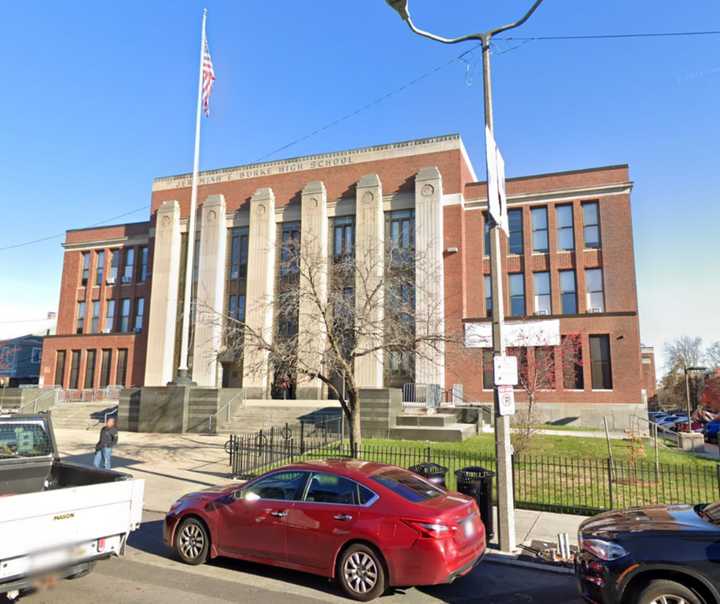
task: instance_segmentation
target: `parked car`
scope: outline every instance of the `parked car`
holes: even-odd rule
[[[688,422],[690,425],[690,430],[694,432],[699,432],[703,430],[703,423],[696,420],[689,422],[686,420],[682,420],[684,421],[679,421],[673,424],[671,429],[676,432],[686,432],[688,428]]]
[[[235,485],[188,494],[173,504],[164,522],[164,539],[184,563],[196,565],[218,556],[226,556],[309,572],[337,580],[346,594],[355,600],[368,601],[380,596],[389,586],[429,585],[447,583],[470,572],[483,556],[486,546],[485,531],[475,501],[459,494],[445,491],[410,471],[382,464],[352,460],[327,460],[290,465],[270,472],[243,485]]]
[[[49,414],[21,415],[0,415],[0,592],[12,601],[23,591],[49,579],[75,578],[87,574],[98,560],[123,553],[129,533],[140,526],[142,517],[144,481],[119,472],[93,468],[64,461],[59,456]]]
[[[720,568],[717,563],[720,538],[720,502],[707,505],[663,505],[608,512],[592,517],[581,524],[579,530],[579,550],[576,558],[575,571],[584,597],[589,601],[600,604],[630,603],[635,604],[720,604]]]
[[[661,411],[650,411],[652,412],[648,412],[648,419],[651,421],[656,422],[660,419],[669,415],[667,412]]]
[[[712,443],[718,443],[718,436],[720,432],[720,419],[712,420],[706,424],[703,430],[704,438],[705,442]]]

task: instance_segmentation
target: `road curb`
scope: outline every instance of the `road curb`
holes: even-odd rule
[[[573,575],[574,571],[570,568],[548,564],[523,560],[518,559],[516,556],[494,552],[487,552],[483,560],[485,562],[500,564],[535,570],[557,574],[568,575]]]

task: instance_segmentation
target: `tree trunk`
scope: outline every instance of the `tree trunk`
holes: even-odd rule
[[[351,390],[348,394],[348,401],[350,432],[350,438],[351,454],[353,457],[357,457],[357,453],[360,449],[362,445],[362,440],[360,416],[360,407],[357,392]]]

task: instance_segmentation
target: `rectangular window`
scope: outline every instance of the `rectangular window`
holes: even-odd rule
[[[104,276],[105,262],[105,250],[101,250],[96,252],[97,256],[96,273],[95,285],[98,286],[102,285],[103,280]]]
[[[282,230],[282,238],[280,254],[280,275],[284,276],[297,273],[299,269],[298,260],[300,241],[300,225],[297,221],[290,223],[283,223]]]
[[[56,360],[55,371],[54,384],[63,387],[64,385],[64,380],[66,357],[66,350],[58,350],[56,354]]]
[[[590,343],[592,389],[610,390],[613,388],[610,350],[609,335],[592,335],[589,337]]]
[[[582,204],[583,214],[583,230],[584,244],[585,248],[597,249],[601,247],[600,231],[598,202],[587,202]]]
[[[94,380],[96,360],[96,350],[92,349],[87,351],[86,356],[86,364],[84,386],[85,389],[90,389],[94,388]]]
[[[536,315],[548,315],[552,314],[551,309],[551,296],[550,273],[546,271],[544,272],[537,272],[533,274],[534,280],[534,311]]]
[[[491,229],[492,225],[489,213],[483,212],[483,252],[484,256],[490,256],[491,240]]]
[[[127,363],[128,349],[119,349],[117,355],[117,368],[115,384],[122,386],[125,386],[126,382],[127,372]]]
[[[111,360],[111,350],[105,348],[102,352],[101,370],[100,383],[100,388],[106,388],[109,384],[110,380]]]
[[[544,346],[540,347],[536,347],[534,351],[534,369],[536,376],[536,381],[539,389],[552,390],[556,390],[555,359],[554,348],[551,346]]]
[[[396,266],[407,266],[414,262],[413,252],[415,241],[415,215],[414,210],[399,210],[388,212],[386,215],[388,234],[386,238],[391,255],[391,261]]]
[[[482,354],[482,366],[483,390],[492,390],[494,386],[494,355],[492,349],[483,349]]]
[[[122,279],[122,283],[131,283],[133,279],[134,266],[135,262],[135,252],[134,248],[128,248],[125,250],[123,272]]]
[[[192,281],[193,283],[197,282],[198,278],[199,271],[200,249],[200,242],[201,244],[200,234],[198,233],[195,240],[193,250],[193,260]]]
[[[493,309],[492,288],[492,279],[490,275],[484,275],[484,285],[485,303],[486,317],[491,318]]]
[[[147,246],[142,246],[140,249],[138,266],[137,275],[138,282],[142,282],[146,281],[149,275],[149,264],[148,266],[149,258],[149,250]]]
[[[246,277],[247,273],[248,251],[248,228],[244,227],[242,228],[235,228],[231,229],[230,259],[229,280],[235,280]]]
[[[509,241],[509,253],[519,255],[523,254],[523,217],[521,209],[513,209],[508,211]]]
[[[77,389],[79,382],[79,374],[80,354],[79,350],[72,351],[71,362],[70,374],[69,389]]]
[[[574,270],[561,270],[559,272],[562,307],[562,314],[577,314],[577,298],[575,274]]]
[[[117,282],[119,269],[120,265],[120,250],[111,250],[110,255],[110,269],[106,279],[107,284],[114,284]]]
[[[91,328],[90,332],[94,334],[99,333],[100,317],[100,302],[101,301],[97,300],[92,302]]]
[[[592,269],[586,269],[585,273],[586,289],[586,300],[588,312],[604,312],[604,300],[603,277],[603,272],[601,268],[594,268]]]
[[[558,250],[574,250],[574,245],[573,205],[560,205],[556,207]]]
[[[90,258],[91,260],[90,252],[84,252],[82,255],[82,270],[81,283],[84,287],[88,284],[90,267]]]
[[[548,229],[548,220],[547,207],[544,206],[540,207],[533,207],[531,211],[532,226],[533,234],[533,251],[543,253],[548,252],[549,248]]]
[[[121,301],[120,326],[120,332],[128,332],[130,327],[130,312],[131,300],[128,298],[123,298]]]
[[[241,322],[245,320],[246,300],[246,295],[242,294],[238,296],[238,311],[237,309],[238,318]]]
[[[85,302],[78,302],[77,305],[76,328],[76,334],[82,334],[84,330],[84,323],[86,310],[86,306]]]
[[[134,330],[137,334],[143,331],[144,316],[144,297],[137,297],[135,303]]]
[[[227,313],[229,317],[234,320],[238,320],[238,295],[233,294],[228,297],[228,309]]]
[[[525,315],[525,302],[524,279],[523,273],[512,273],[509,275],[510,289],[510,316],[521,316]]]
[[[563,388],[567,390],[584,390],[584,385],[583,368],[582,347],[580,337],[577,335],[562,336],[561,344],[563,359],[562,358],[563,368]]]
[[[354,220],[352,216],[336,217],[333,224],[333,258],[338,259],[352,257],[354,252]]]
[[[114,330],[115,326],[115,310],[116,302],[113,298],[107,301],[106,306],[106,312],[103,333],[110,333]]]

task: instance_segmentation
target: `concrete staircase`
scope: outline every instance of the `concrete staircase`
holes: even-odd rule
[[[84,403],[67,403],[58,405],[52,408],[51,415],[54,429],[79,429],[84,430],[99,429],[107,414],[117,408],[117,401],[100,401],[102,402]]]
[[[260,430],[268,430],[273,427],[278,428],[287,424],[298,424],[302,418],[303,422],[319,423],[325,420],[340,417],[341,409],[337,402],[328,400],[295,400],[291,401],[275,400],[246,400],[241,408],[237,409],[229,421],[220,418],[217,433],[232,433],[239,434],[256,432]]]
[[[459,442],[477,434],[477,428],[475,424],[459,423],[455,414],[449,413],[439,413],[430,415],[415,413],[404,413],[396,416],[395,427],[390,428],[390,438],[402,440],[424,440],[442,442]]]

